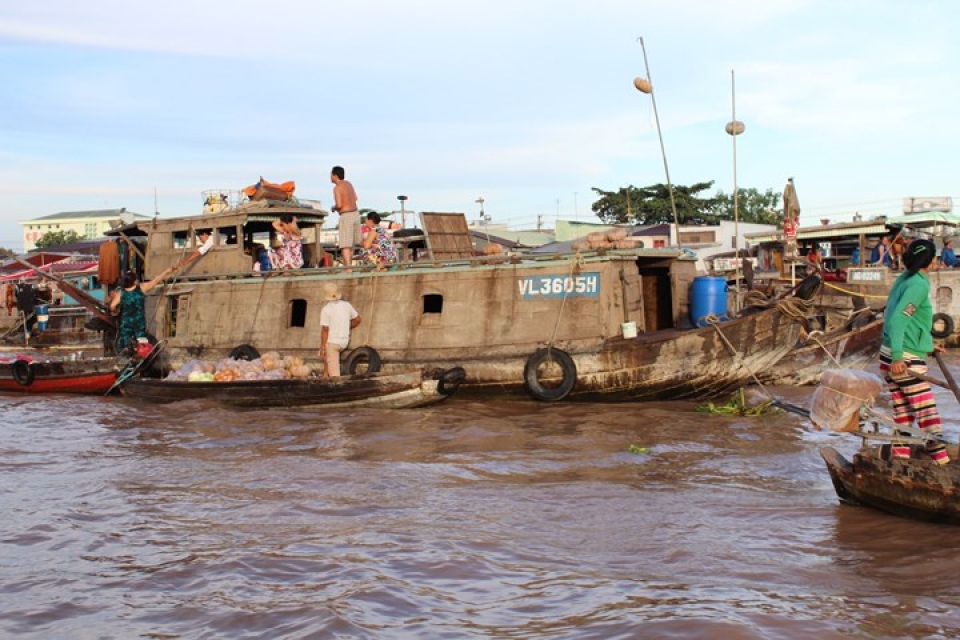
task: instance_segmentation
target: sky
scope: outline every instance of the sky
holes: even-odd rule
[[[780,191],[793,176],[801,207],[801,225],[900,214],[904,197],[958,197],[955,154],[960,148],[960,3],[940,1],[700,0],[341,0],[210,1],[46,0],[6,4],[0,23],[0,247],[22,249],[21,221],[60,212],[118,208],[170,217],[199,214],[206,189],[241,189],[260,180],[297,182],[296,195],[331,205],[330,168],[341,164],[356,188],[362,209],[399,210],[398,195],[407,195],[406,211],[462,212],[475,221],[482,207],[491,221],[519,229],[550,228],[557,219],[594,221],[595,190],[666,183],[666,172],[675,186],[714,181],[713,190],[731,194],[735,187]],[[724,131],[734,115],[746,128],[735,140]],[[640,93],[632,83],[637,76],[650,78],[654,94]]]

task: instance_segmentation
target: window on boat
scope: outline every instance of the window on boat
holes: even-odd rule
[[[183,295],[169,296],[166,317],[166,336],[171,338],[176,336],[178,329],[185,330],[187,313],[188,313],[190,295],[185,294]]]
[[[229,226],[227,227],[221,227],[217,229],[217,232],[219,240],[218,244],[223,245],[233,245],[238,244],[238,234],[236,226]]]
[[[425,294],[423,298],[423,314],[438,314],[442,313],[443,303],[443,296],[439,294]]]
[[[290,301],[290,327],[304,327],[306,321],[307,301],[304,299],[294,299]]]
[[[189,237],[187,229],[182,231],[174,231],[172,235],[173,243],[173,248],[178,249],[185,249],[188,245]]]

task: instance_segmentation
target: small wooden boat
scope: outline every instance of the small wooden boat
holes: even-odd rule
[[[63,359],[49,360],[40,360],[17,357],[8,362],[0,362],[0,392],[35,393],[75,393],[102,394],[108,391],[117,379],[117,374],[124,359],[112,358],[89,358],[78,360]]]
[[[823,447],[820,451],[828,469],[835,489],[842,502],[865,505],[904,517],[960,525],[960,465],[955,447],[949,447],[952,462],[941,466],[929,459],[884,459],[882,444],[862,447],[849,461],[832,447]]]
[[[447,370],[430,372],[412,371],[393,374],[368,374],[327,378],[314,377],[298,379],[196,382],[135,377],[124,382],[119,389],[124,396],[147,401],[164,403],[192,399],[210,399],[234,407],[295,407],[319,405],[334,407],[350,407],[409,408],[429,405],[443,400],[455,391],[464,379],[464,369],[457,367]]]
[[[801,344],[795,347],[771,367],[757,375],[764,384],[800,386],[818,384],[824,371],[831,368],[862,369],[877,359],[882,342],[883,320],[882,316],[860,326],[840,329],[821,335],[813,334]]]

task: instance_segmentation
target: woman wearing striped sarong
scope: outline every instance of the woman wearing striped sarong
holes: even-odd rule
[[[928,368],[924,357],[936,348],[931,334],[933,309],[929,299],[930,285],[928,275],[929,267],[936,255],[936,248],[932,241],[919,239],[913,241],[903,254],[905,270],[896,280],[890,292],[885,313],[882,344],[880,354],[880,369],[886,380],[891,396],[894,420],[897,424],[910,425],[915,421],[917,427],[932,435],[942,435],[942,423],[933,392],[929,384],[915,376],[927,374]],[[949,455],[940,440],[927,440],[926,452],[937,464],[949,463]],[[891,456],[899,458],[910,458],[910,446],[895,443],[891,448]]]

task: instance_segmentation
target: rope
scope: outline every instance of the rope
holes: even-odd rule
[[[567,287],[563,286],[563,295],[553,331],[552,335],[547,344],[547,350],[551,349],[556,339],[566,300],[568,296]],[[570,272],[568,277],[572,278],[574,271],[579,267],[583,267],[584,261],[579,248],[574,257],[571,258],[571,265]]]
[[[865,298],[886,299],[889,297],[886,295],[873,295],[865,294],[848,289],[843,288],[831,283],[826,283],[825,281],[824,285],[835,290],[852,295]]]
[[[741,356],[720,329],[720,321],[715,314],[711,314],[705,317],[705,321],[714,327],[723,342],[733,357],[736,366],[746,369],[750,376],[768,398],[774,397],[766,388],[757,376],[744,362]]]

